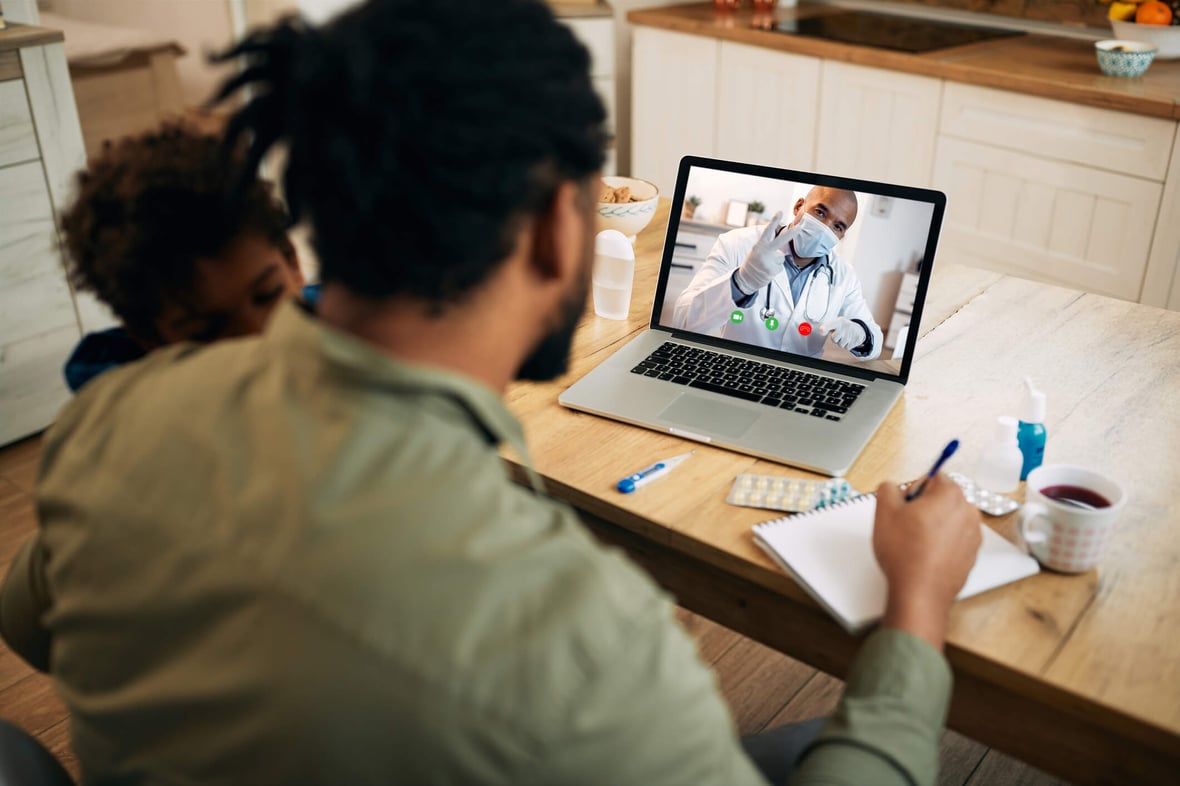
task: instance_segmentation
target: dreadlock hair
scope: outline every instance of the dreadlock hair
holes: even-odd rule
[[[295,252],[287,234],[288,215],[268,184],[255,177],[243,177],[242,156],[228,156],[220,136],[207,134],[184,122],[171,121],[148,133],[105,143],[102,153],[76,176],[73,202],[61,218],[69,277],[76,288],[90,291],[107,304],[133,335],[146,340],[158,339],[155,322],[165,303],[182,295],[192,284],[198,259],[216,258],[241,236],[255,232],[291,258]]]
[[[601,168],[606,140],[605,111],[590,82],[588,52],[540,0],[370,0],[319,29],[291,17],[251,35],[215,60],[245,57],[249,66],[221,88],[215,103],[248,86],[255,95],[229,122],[227,144],[248,137],[247,163],[255,166],[275,143],[285,142],[288,157],[283,186],[293,218],[309,217],[322,278],[372,300],[403,294],[434,304],[437,311],[472,290],[509,254],[520,219],[545,208],[561,181],[583,180]]]

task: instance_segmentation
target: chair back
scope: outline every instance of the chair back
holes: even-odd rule
[[[9,721],[0,719],[0,786],[74,786],[73,780],[55,757],[34,737]]]

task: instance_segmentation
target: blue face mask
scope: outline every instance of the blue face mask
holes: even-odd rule
[[[797,227],[798,232],[791,242],[797,258],[815,258],[828,256],[840,240],[829,227],[810,214],[804,213]]]

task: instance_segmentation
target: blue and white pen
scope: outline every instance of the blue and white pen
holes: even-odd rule
[[[694,454],[695,450],[686,453],[662,460],[644,468],[618,482],[616,486],[617,490],[622,493],[630,493],[641,487],[670,473],[674,468]]]
[[[913,500],[921,494],[927,481],[935,475],[946,461],[954,454],[959,446],[959,441],[953,438],[945,447],[941,454],[925,477],[924,477],[907,492],[905,496],[906,501]]]

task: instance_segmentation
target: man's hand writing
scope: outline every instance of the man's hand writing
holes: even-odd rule
[[[903,492],[894,484],[886,483],[878,487],[873,539],[874,554],[888,581],[888,602],[882,625],[908,631],[942,649],[948,612],[973,565],[983,538],[978,511],[966,502],[958,486],[941,473],[929,479],[920,497],[906,503]]]

